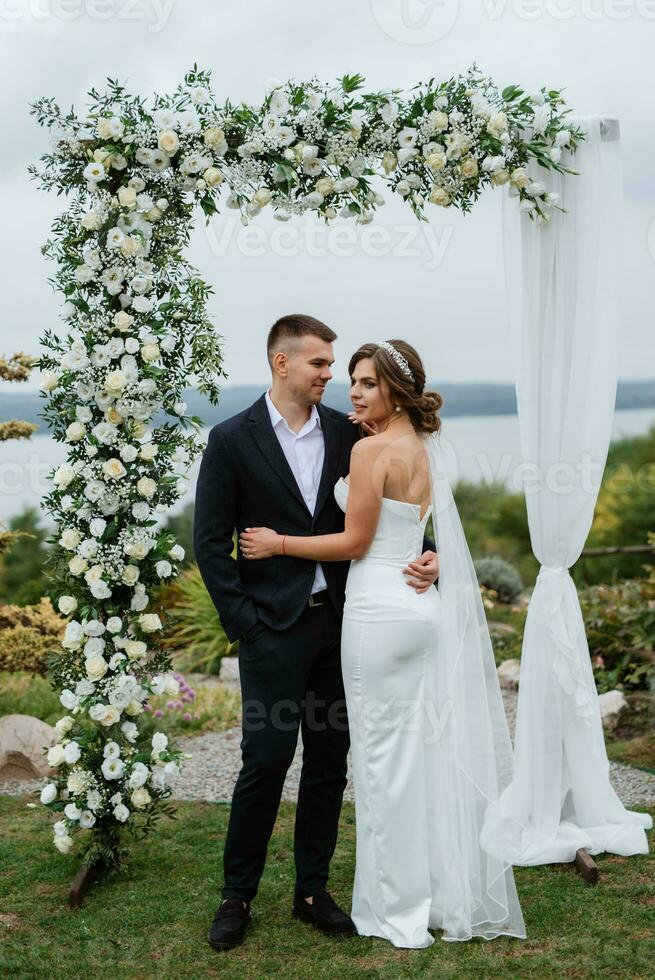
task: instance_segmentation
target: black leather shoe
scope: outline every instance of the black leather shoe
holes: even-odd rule
[[[238,899],[225,899],[217,910],[209,931],[208,942],[214,948],[220,950],[230,949],[242,943],[246,929],[251,920],[250,903],[244,908],[242,900]]]
[[[313,925],[322,932],[335,935],[356,935],[356,929],[351,918],[342,911],[326,890],[313,896],[313,900],[311,904],[306,901],[304,897],[295,894],[292,912],[294,917]]]

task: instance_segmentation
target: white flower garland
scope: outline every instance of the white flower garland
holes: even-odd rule
[[[363,78],[345,75],[337,84],[273,82],[261,107],[217,105],[210,91],[210,74],[194,67],[172,96],[155,96],[151,108],[111,79],[104,95],[92,90],[86,115],[63,114],[51,98],[37,101],[30,110],[52,135],[52,150],[29,170],[42,186],[70,195],[70,206],[55,222],[42,252],[59,264],[53,283],[64,295],[64,336],[45,331],[41,387],[48,397],[44,414],[56,439],[69,445],[68,461],[53,471],[53,489],[44,501],[59,526],[54,551],[59,586],[58,609],[70,619],[52,676],[68,714],[56,723],[59,740],[48,752],[49,763],[61,771],[41,792],[41,803],[62,816],[54,825],[54,844],[64,854],[72,848],[74,832],[90,830],[84,860],[118,863],[123,853],[117,828],[133,829],[139,817],[163,811],[182,753],[172,749],[161,731],[146,740],[136,723],[150,695],[178,693],[169,657],[156,639],[165,611],[147,612],[151,587],[175,575],[184,553],[171,534],[154,530],[156,518],[180,497],[182,473],[203,448],[197,431],[203,420],[187,416],[182,394],[190,380],[215,403],[222,371],[220,341],[205,313],[210,289],[183,257],[197,205],[212,216],[224,189],[226,206],[240,209],[244,223],[269,204],[281,220],[313,209],[329,221],[340,215],[368,223],[384,200],[374,180],[404,198],[420,219],[427,203],[468,211],[484,187],[509,184],[520,208],[539,221],[546,221],[558,198],[528,175],[528,164],[571,173],[561,160],[566,151],[573,152],[583,133],[566,125],[567,110],[559,91],[545,90],[529,95],[513,85],[502,92],[474,66],[463,76],[420,85],[410,91],[362,92]],[[162,409],[173,419],[154,428],[153,417]]]

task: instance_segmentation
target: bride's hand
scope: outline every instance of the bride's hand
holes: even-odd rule
[[[270,528],[262,527],[255,528],[247,528],[239,535],[239,543],[241,552],[244,557],[250,559],[262,559],[282,554],[282,536]]]
[[[348,419],[354,424],[359,424],[366,435],[374,435],[378,434],[378,427],[376,423],[370,423],[363,421],[360,423],[355,411],[352,411],[347,414]]]

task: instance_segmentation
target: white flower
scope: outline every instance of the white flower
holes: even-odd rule
[[[102,466],[103,475],[113,479],[122,479],[127,473],[127,471],[120,459],[113,457],[104,462]]]
[[[380,114],[383,121],[388,125],[394,122],[397,117],[399,109],[397,104],[392,102],[386,102],[380,110]]]
[[[125,239],[125,233],[118,227],[113,227],[107,232],[106,243],[107,248],[112,249],[119,249],[122,245]]]
[[[92,789],[87,792],[86,796],[86,800],[88,808],[93,811],[97,810],[101,804],[101,797],[99,791],[94,789]]]
[[[162,629],[162,623],[158,614],[154,613],[143,613],[138,618],[139,625],[143,632],[153,632]]]
[[[550,104],[546,103],[541,105],[536,106],[534,110],[534,115],[532,123],[535,133],[540,133],[544,132],[550,120],[551,111]]]
[[[180,544],[175,544],[168,552],[169,556],[175,560],[183,560],[185,556],[185,550]]]
[[[42,789],[40,795],[40,799],[43,804],[48,804],[54,801],[57,796],[57,786],[53,783],[47,783]]]
[[[184,415],[187,409],[187,404],[184,400],[179,402],[176,402],[173,406],[173,411],[178,415]]]
[[[92,535],[96,537],[101,537],[105,530],[107,526],[107,521],[103,518],[94,518],[89,525],[89,529]]]
[[[59,836],[63,837],[68,835],[68,828],[66,822],[63,820],[57,820],[52,826],[53,831],[56,837]]]
[[[67,835],[63,836],[56,835],[54,839],[54,844],[57,849],[62,853],[68,853],[71,849],[73,845],[73,838]]]
[[[60,695],[60,703],[68,710],[72,710],[79,706],[79,699],[73,692],[68,689],[64,689]]]
[[[108,672],[108,664],[102,656],[93,656],[86,660],[85,666],[88,678],[94,681],[101,679]]]
[[[81,539],[81,533],[76,528],[66,528],[59,539],[59,543],[67,550],[75,550]]]
[[[121,631],[123,623],[121,618],[117,616],[112,616],[107,620],[106,627],[107,631],[113,634],[119,633]]]
[[[68,765],[72,765],[79,760],[81,753],[81,749],[79,745],[76,741],[69,741],[64,748],[64,760]]]
[[[75,472],[70,464],[65,463],[58,467],[53,476],[53,481],[55,485],[63,489],[69,485],[75,477]]]
[[[102,225],[102,220],[99,215],[95,210],[92,209],[84,214],[80,222],[83,228],[88,231],[98,231]]]
[[[139,788],[135,789],[130,798],[133,805],[136,809],[144,809],[151,801],[151,796],[145,787],[141,786]]]
[[[134,565],[128,565],[124,567],[121,579],[122,583],[129,586],[133,586],[138,580],[140,576],[140,572],[138,567]]]
[[[136,724],[132,722],[124,722],[121,726],[121,730],[125,736],[127,740],[131,742],[135,742],[138,735],[138,729]]]
[[[95,824],[96,820],[95,815],[88,809],[81,812],[79,819],[79,823],[81,827],[87,829],[91,827]]]
[[[41,374],[41,380],[40,387],[42,391],[48,392],[53,390],[59,385],[60,375],[53,371],[47,370]]]
[[[62,764],[65,758],[64,753],[64,747],[57,742],[57,743],[49,748],[47,757],[48,761],[48,765],[55,769]]]
[[[144,763],[136,762],[133,767],[129,777],[128,784],[131,789],[136,789],[144,785],[148,778],[149,772],[148,768]]]
[[[118,758],[120,755],[120,747],[117,742],[112,740],[105,743],[103,750],[103,756],[106,758]]]
[[[55,727],[60,737],[63,737],[66,733],[70,731],[74,725],[74,719],[69,716],[64,716],[56,721]]]
[[[96,720],[105,727],[109,727],[119,721],[120,717],[120,712],[114,705],[108,704],[99,703],[92,705],[89,709],[89,716],[92,720]]]
[[[114,817],[120,822],[126,822],[129,816],[129,810],[123,803],[119,803],[113,810]]]
[[[136,488],[139,494],[144,497],[149,498],[153,497],[157,489],[157,484],[154,479],[147,477],[141,477],[136,484]]]
[[[83,172],[84,178],[91,183],[98,183],[104,179],[106,175],[105,169],[102,163],[91,161],[85,168]]]
[[[130,660],[138,660],[145,656],[147,649],[147,645],[144,641],[132,640],[128,640],[125,645],[125,652]]]
[[[418,133],[417,129],[412,127],[406,127],[399,132],[397,139],[399,147],[414,147],[417,139]]]
[[[83,792],[85,785],[85,781],[84,774],[78,770],[74,770],[68,775],[67,784],[67,790],[73,795]]]
[[[62,641],[62,645],[67,649],[74,650],[80,647],[84,635],[82,626],[77,620],[72,620],[67,623]]]
[[[64,595],[59,597],[57,605],[60,612],[66,616],[74,612],[78,605],[77,600],[72,596],[68,595]]]
[[[159,732],[155,732],[152,737],[151,741],[152,747],[154,750],[159,752],[164,750],[168,744],[168,738],[165,733]]]
[[[112,780],[121,778],[125,768],[125,764],[123,760],[119,758],[105,758],[101,766],[102,773],[107,780]]]
[[[166,578],[171,576],[172,572],[172,567],[171,563],[166,560],[161,560],[156,563],[155,567],[156,573],[160,578]]]
[[[64,807],[64,813],[67,818],[74,821],[80,819],[81,811],[76,804],[71,802]]]

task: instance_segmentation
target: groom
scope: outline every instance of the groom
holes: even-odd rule
[[[332,495],[335,482],[348,474],[350,452],[360,433],[346,415],[321,405],[321,398],[332,372],[334,331],[307,315],[285,315],[274,324],[268,335],[267,352],[272,374],[271,388],[248,409],[211,428],[197,483],[194,524],[194,548],[199,568],[229,641],[239,640],[239,667],[242,696],[242,766],[234,790],[224,851],[224,898],[212,922],[208,940],[215,949],[229,949],[241,942],[250,919],[250,905],[257,892],[288,769],[295,753],[299,726],[302,730],[303,758],[296,813],[294,847],[296,878],[293,914],[327,933],[354,934],[354,924],[326,891],[330,861],[335,849],[343,792],[347,782],[348,723],[340,662],[340,631],[349,561],[320,563],[281,555],[252,563],[233,553],[233,535],[250,526],[266,526],[295,535],[330,534],[344,530],[344,515]],[[437,579],[436,555],[428,550],[405,570],[410,585],[423,588]]]

